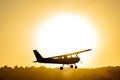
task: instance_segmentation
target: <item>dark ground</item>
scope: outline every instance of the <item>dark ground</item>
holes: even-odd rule
[[[120,80],[120,66],[112,67],[112,66],[97,68],[92,68],[90,69],[86,68],[82,68],[74,69],[66,68],[63,70],[59,70],[59,68],[47,68],[42,66],[40,67],[33,67],[35,66],[29,67],[20,67],[16,66],[13,68],[5,66],[3,67],[1,67],[0,70],[0,80]]]

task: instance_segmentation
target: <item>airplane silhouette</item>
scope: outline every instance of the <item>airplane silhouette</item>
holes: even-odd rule
[[[73,67],[72,63],[73,64],[75,65],[75,69],[77,69],[76,62],[77,64],[80,60],[80,57],[79,59],[78,54],[92,50],[93,49],[88,49],[80,51],[79,51],[67,54],[63,55],[56,56],[45,58],[42,57],[37,50],[33,50],[34,53],[37,60],[38,61],[34,61],[34,62],[45,63],[50,63],[59,64],[63,64],[62,68],[61,66],[60,69],[61,70],[63,70],[63,67],[65,64],[70,65],[70,68],[74,68]],[[76,56],[73,56],[74,55]]]

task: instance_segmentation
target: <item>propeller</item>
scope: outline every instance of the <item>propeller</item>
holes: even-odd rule
[[[80,59],[80,63],[83,64],[83,63]]]

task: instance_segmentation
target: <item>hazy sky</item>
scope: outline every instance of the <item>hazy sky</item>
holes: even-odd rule
[[[91,62],[88,64],[90,68],[91,67],[110,66],[119,66],[120,64],[120,1],[118,0],[0,0],[0,66],[8,65],[9,66],[19,65],[20,66],[24,66],[37,65],[32,63],[33,60],[35,60],[32,50],[36,48],[36,47],[33,40],[35,35],[34,34],[38,28],[37,23],[40,22],[40,23],[48,17],[57,13],[73,13],[83,15],[89,18],[93,23],[95,27],[96,33],[97,31],[97,36],[99,39],[99,44],[97,48],[97,51],[94,58],[92,58]]]

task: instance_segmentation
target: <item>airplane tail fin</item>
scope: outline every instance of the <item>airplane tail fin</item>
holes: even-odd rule
[[[39,53],[37,50],[33,50],[34,53],[37,60],[38,61],[34,61],[34,62],[38,62],[42,60],[43,58]]]

